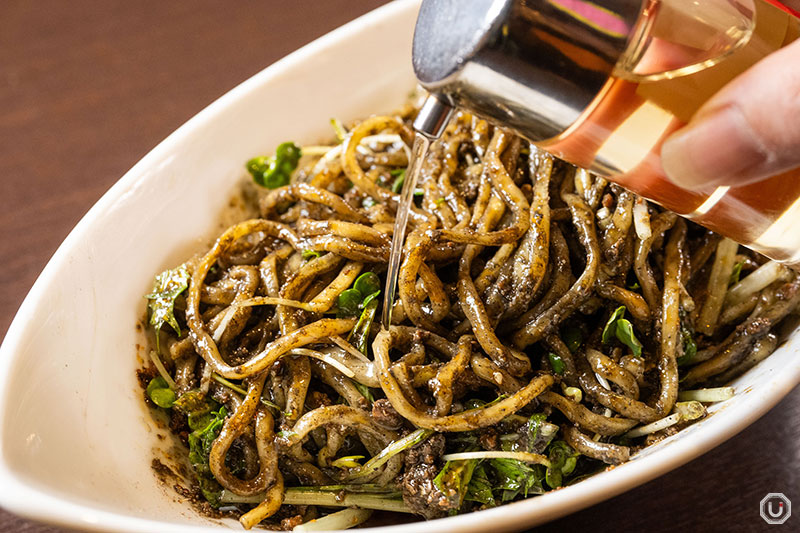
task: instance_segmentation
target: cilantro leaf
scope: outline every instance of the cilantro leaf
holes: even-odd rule
[[[545,492],[542,486],[543,476],[541,472],[541,468],[536,467],[540,465],[532,466],[514,459],[491,459],[489,462],[495,472],[495,481],[494,486],[496,490],[502,490],[501,501],[506,502],[514,499],[519,495],[526,497],[530,494],[541,494]]]
[[[200,390],[195,389],[188,391],[181,395],[178,399],[174,401],[173,407],[186,414],[189,418],[190,428],[192,425],[193,417],[197,420],[201,420],[201,417],[213,411],[219,407],[218,403],[204,395]]]
[[[495,500],[492,490],[492,486],[483,463],[477,465],[474,469],[464,497],[465,501],[472,501],[477,502],[489,507],[497,506]]]
[[[531,416],[526,424],[527,430],[527,452],[540,454],[545,450],[555,436],[559,427],[546,421],[546,414],[540,413],[536,413]]]
[[[174,306],[176,298],[188,287],[190,276],[185,264],[174,269],[164,271],[155,278],[152,291],[144,297],[149,300],[148,305],[150,313],[150,325],[155,329],[157,348],[157,352],[160,353],[160,345],[159,336],[161,328],[165,323],[170,325],[176,333],[180,335],[180,327],[174,315]]]
[[[222,487],[214,477],[209,465],[209,456],[213,443],[221,430],[228,412],[225,407],[220,407],[218,411],[212,413],[206,425],[193,431],[188,437],[189,447],[189,459],[195,472],[200,489],[207,501],[215,508],[219,506]]]

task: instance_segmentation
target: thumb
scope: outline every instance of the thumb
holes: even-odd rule
[[[661,153],[663,169],[669,178],[678,185],[688,189],[696,189],[711,185],[743,185],[761,180],[800,165],[800,39],[790,45],[768,56],[732,81],[700,108],[688,125],[676,132],[664,142]]]

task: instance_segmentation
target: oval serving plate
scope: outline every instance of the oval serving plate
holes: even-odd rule
[[[149,289],[153,274],[202,249],[218,228],[218,221],[237,182],[245,175],[242,163],[254,154],[269,152],[285,138],[313,142],[330,136],[328,120],[332,115],[347,120],[398,107],[415,85],[408,54],[419,0],[402,0],[387,5],[310,44],[241,84],[190,120],[139,162],[92,208],[59,248],[21,306],[0,350],[0,506],[29,518],[90,530],[185,532],[218,531],[220,527],[241,528],[234,520],[211,520],[198,515],[152,475],[151,466],[160,433],[143,405],[135,374],[144,352],[135,326],[145,311],[142,295]],[[494,509],[413,525],[416,531],[498,532],[536,525],[604,500],[656,477],[704,453],[754,422],[800,382],[800,337],[796,332],[778,351],[733,383],[737,396],[710,409],[712,415],[637,455],[629,462],[572,486]],[[368,530],[387,532],[408,530],[408,524]]]

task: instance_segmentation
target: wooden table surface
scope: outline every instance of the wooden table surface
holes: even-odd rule
[[[0,260],[0,334],[4,335],[21,301],[55,249],[81,217],[120,176],[168,134],[229,89],[296,48],[385,2],[381,0],[251,0],[247,1],[81,0],[3,0],[0,4]],[[679,469],[630,492],[537,529],[541,531],[591,530],[596,531],[643,530],[658,532],[683,528],[689,531],[800,530],[800,391],[798,387],[765,417],[728,442]],[[759,516],[759,501],[769,492],[782,492],[796,503],[795,515],[784,526],[767,526]],[[54,533],[63,530],[26,521],[0,510],[0,532]]]

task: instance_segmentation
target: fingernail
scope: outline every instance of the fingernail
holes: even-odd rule
[[[756,170],[768,160],[768,153],[754,133],[738,106],[726,106],[703,117],[695,123],[691,123],[668,138],[662,146],[661,155],[662,166],[667,176],[676,184],[687,189],[697,189],[713,185],[734,185]]]

